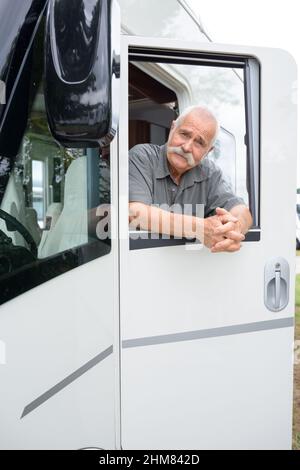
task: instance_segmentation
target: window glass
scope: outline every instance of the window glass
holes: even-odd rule
[[[249,184],[253,180],[258,181],[259,163],[258,146],[252,154],[247,146],[249,139],[255,138],[258,143],[259,138],[257,134],[258,124],[255,128],[256,132],[255,136],[246,135],[246,113],[253,113],[250,102],[259,103],[259,96],[250,96],[245,69],[256,61],[241,58],[213,56],[192,54],[189,60],[187,51],[180,56],[180,52],[173,51],[132,49],[129,54],[129,149],[138,144],[145,143],[155,144],[160,146],[167,142],[172,122],[188,106],[203,105],[212,111],[220,125],[220,130],[213,149],[205,158],[212,161],[220,168],[225,185],[238,199],[238,201],[252,207],[258,204],[258,186]],[[142,184],[133,170],[132,181],[136,181],[136,187],[132,193],[138,198],[137,194],[142,192]],[[259,94],[259,72],[256,67],[254,81],[257,85],[255,94]],[[173,183],[174,188],[168,188],[176,193],[182,193]],[[138,165],[139,157],[135,154],[133,166]],[[251,117],[258,123],[259,114]],[[149,188],[149,174],[145,178]],[[250,165],[249,161],[255,161],[255,165]],[[149,191],[145,200],[151,197]],[[248,169],[255,168],[254,174]],[[166,186],[173,186],[171,181]],[[257,210],[253,212],[257,218]],[[257,226],[256,218],[253,226]]]
[[[221,126],[218,138],[213,151],[208,155],[222,170],[224,176],[238,195],[243,198],[247,205],[249,201],[246,182],[247,150],[245,144],[245,103],[243,70],[224,67],[216,67],[200,65],[156,63],[160,69],[166,71],[169,75],[178,77],[189,91],[189,105],[200,104],[208,107],[216,116]],[[149,127],[149,133],[142,136],[149,142],[163,144],[167,139],[171,121],[183,110],[181,104],[182,100],[180,95],[174,91],[173,104],[170,100],[171,89],[166,92],[166,86],[161,84],[158,77],[156,81],[156,89],[148,87],[144,87],[140,81],[142,92],[138,99],[137,89],[139,85],[134,84],[135,95],[130,94],[130,126],[138,116],[140,128],[142,122]],[[129,64],[131,72],[133,67],[142,68],[144,74],[148,64],[142,61]],[[165,133],[159,132],[160,138],[157,138],[157,133],[152,130],[159,125],[164,118]],[[143,79],[143,74],[139,77],[137,73],[131,73],[132,80],[136,82]],[[130,132],[130,149],[134,144],[142,142],[133,141],[132,132]],[[165,92],[165,100],[161,97]],[[170,107],[175,113],[170,113]],[[152,75],[151,80],[155,81]]]
[[[0,271],[0,303],[49,279],[109,252],[111,242],[108,233],[110,222],[110,214],[106,207],[110,202],[110,149],[81,149],[63,148],[54,140],[48,128],[43,89],[42,69],[43,59],[43,36],[41,27],[34,44],[32,65],[30,71],[30,89],[28,95],[28,114],[27,125],[16,155],[1,155],[0,160],[0,263],[2,267]],[[17,288],[18,281],[14,277],[26,276],[26,283],[20,283],[21,289]],[[18,86],[23,86],[25,78],[23,73]],[[105,213],[98,210],[102,204],[106,209]]]

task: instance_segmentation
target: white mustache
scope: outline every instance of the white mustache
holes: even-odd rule
[[[195,166],[195,161],[193,157],[192,153],[188,152],[184,152],[182,148],[180,147],[168,147],[168,152],[172,153],[176,153],[185,158],[190,166]]]

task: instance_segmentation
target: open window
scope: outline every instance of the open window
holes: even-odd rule
[[[254,221],[252,230],[248,232],[246,241],[259,241],[259,65],[255,59],[248,57],[224,55],[160,49],[132,46],[129,50],[128,58],[129,62],[129,96],[128,109],[129,151],[135,144],[148,143],[160,146],[166,143],[172,121],[188,106],[199,104],[205,105],[214,112],[220,122],[220,132],[214,148],[206,158],[212,160],[221,169],[224,179],[230,186],[233,192],[249,206]],[[152,237],[142,230],[139,238],[136,232],[130,234],[130,247],[133,249],[186,243],[186,240],[171,239],[167,241],[165,236]]]

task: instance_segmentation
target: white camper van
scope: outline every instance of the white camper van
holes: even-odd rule
[[[294,315],[294,220],[296,173],[296,108],[291,96],[297,72],[293,59],[283,50],[210,44],[186,2],[173,0],[81,0],[76,9],[67,1],[48,0],[16,2],[5,0],[0,7],[0,78],[6,85],[6,100],[0,107],[0,445],[4,449],[78,449],[90,447],[109,449],[291,449]],[[214,254],[196,241],[128,230],[128,152],[134,145],[146,142],[161,145],[166,141],[171,123],[185,107],[200,102],[217,114],[221,128],[214,152],[208,156],[220,166],[227,181],[249,207],[254,221],[239,252]]]

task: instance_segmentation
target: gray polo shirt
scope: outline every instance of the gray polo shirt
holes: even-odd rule
[[[245,204],[242,198],[237,197],[233,192],[231,186],[223,179],[221,170],[210,159],[204,159],[200,164],[183,174],[178,186],[174,181],[169,170],[166,153],[167,145],[160,146],[151,144],[139,144],[132,148],[129,153],[129,202],[140,202],[150,205],[156,205],[167,204],[171,206],[178,203],[183,209],[184,204],[192,204],[192,213],[196,216],[196,204],[204,204],[204,217],[214,215],[216,207],[221,207],[229,210],[235,206],[241,204]]]

